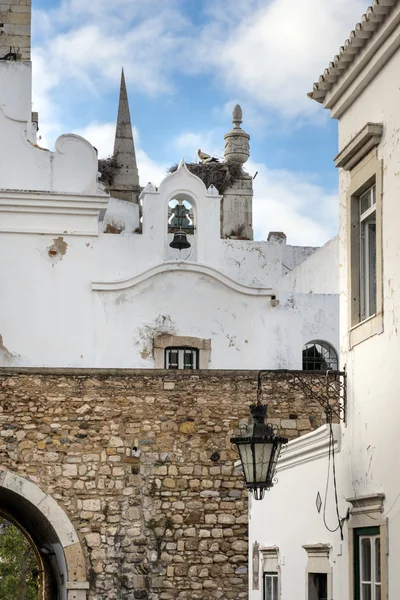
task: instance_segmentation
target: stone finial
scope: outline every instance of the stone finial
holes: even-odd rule
[[[234,126],[224,137],[225,141],[225,149],[224,153],[225,159],[229,162],[234,162],[244,164],[248,159],[250,155],[249,141],[251,137],[241,128],[242,118],[242,109],[238,103],[234,108],[232,114],[232,119]]]
[[[122,68],[120,93],[117,122],[114,150],[114,154],[118,163],[118,171],[115,176],[113,184],[110,191],[113,197],[124,200],[137,202],[140,189],[139,180],[130,114],[128,98],[124,73]]]
[[[238,103],[234,108],[232,112],[232,121],[234,125],[235,128],[240,128],[240,126],[242,122],[242,111],[241,107]]]

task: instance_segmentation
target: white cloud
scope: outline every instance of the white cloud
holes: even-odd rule
[[[320,246],[337,233],[338,227],[337,211],[338,201],[337,195],[328,191],[313,181],[312,175],[282,170],[269,170],[265,165],[249,162],[247,169],[251,174],[259,171],[254,181],[254,188],[253,209],[254,221],[253,225],[256,239],[267,239],[269,231],[283,231],[287,236],[289,244],[294,245]]]
[[[105,88],[117,86],[121,65],[125,68],[127,79],[138,83],[141,93],[153,96],[175,93],[176,75],[206,74],[214,78],[220,89],[239,99],[245,106],[249,124],[266,120],[267,109],[272,108],[285,116],[300,118],[311,114],[320,121],[324,112],[305,96],[315,79],[327,64],[365,8],[363,0],[286,0],[226,0],[222,3],[205,0],[202,6],[204,21],[201,25],[193,23],[184,12],[185,3],[180,0],[122,0],[87,2],[80,0],[62,0],[61,7],[48,11],[33,11],[34,30],[42,42],[33,51],[35,75],[34,90],[34,109],[41,113],[45,133],[54,129],[57,88],[62,83],[64,87],[73,86],[77,94],[87,93],[95,100]]]
[[[183,132],[175,137],[170,144],[173,151],[177,153],[188,162],[198,162],[197,150],[200,149],[207,153],[218,157],[223,158],[224,149],[221,145],[221,140],[223,140],[223,132],[218,130],[210,130],[206,131],[193,132],[189,131]]]
[[[260,106],[273,108],[287,116],[307,115],[317,109],[317,105],[306,97],[306,93],[311,90],[312,85],[340,47],[366,7],[364,0],[294,0],[272,0],[268,2],[252,0],[251,11],[233,13],[243,4],[233,0],[227,0],[224,4],[224,10],[219,6],[212,11],[213,22],[203,32],[197,51],[197,59],[203,68],[216,69],[219,83],[221,76],[227,87],[235,92],[252,99]],[[227,18],[233,14],[237,19]]]

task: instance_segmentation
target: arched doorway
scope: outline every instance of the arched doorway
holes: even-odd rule
[[[86,580],[86,570],[83,552],[75,529],[64,511],[51,496],[46,494],[35,484],[9,471],[2,470],[0,474],[0,515],[19,528],[31,541],[39,566],[39,581],[40,591],[38,597],[42,600],[86,600],[89,584]]]
[[[40,600],[43,596],[42,592],[43,584],[43,564],[40,556],[29,537],[6,516],[0,515],[0,598],[6,598],[10,600]]]

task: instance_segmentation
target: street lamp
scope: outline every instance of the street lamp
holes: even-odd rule
[[[258,500],[264,499],[265,491],[273,487],[277,462],[283,445],[289,443],[287,438],[276,435],[273,425],[269,423],[265,423],[267,412],[267,405],[261,404],[261,384],[259,375],[259,388],[257,404],[250,406],[250,411],[253,418],[252,429],[238,436],[232,437],[230,441],[237,446],[244,475],[247,489],[252,492],[255,499]]]

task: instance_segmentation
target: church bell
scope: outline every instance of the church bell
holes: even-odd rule
[[[171,246],[169,247],[175,248],[180,250],[188,248],[192,247],[191,246],[189,242],[188,242],[186,233],[182,231],[179,231],[175,233],[173,239],[169,245]]]

